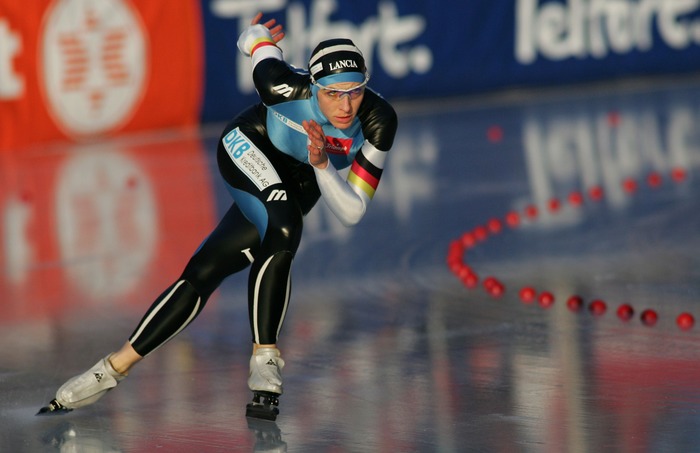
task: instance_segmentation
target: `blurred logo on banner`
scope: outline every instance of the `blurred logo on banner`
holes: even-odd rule
[[[70,135],[96,134],[109,131],[122,124],[132,115],[140,100],[147,80],[148,60],[147,35],[137,14],[126,1],[118,0],[105,0],[98,2],[87,2],[80,0],[65,0],[54,3],[46,12],[41,46],[41,60],[43,64],[41,83],[48,107],[56,123]]]
[[[175,8],[166,0],[139,2],[131,0],[39,0],[28,2],[0,0],[0,150],[18,151],[29,145],[59,141],[91,139],[137,131],[198,125],[202,99],[204,56],[200,4],[198,0],[180,0]]]

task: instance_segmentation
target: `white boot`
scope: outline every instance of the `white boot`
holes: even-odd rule
[[[114,370],[107,356],[96,363],[92,368],[85,372],[70,379],[58,389],[56,396],[56,401],[65,408],[70,410],[78,408],[94,403],[108,391],[115,387],[126,375],[121,374]]]
[[[269,392],[281,395],[283,392],[281,371],[284,366],[284,361],[280,356],[280,352],[277,348],[269,347],[259,347],[250,359],[250,369],[248,383],[250,390],[257,392]]]

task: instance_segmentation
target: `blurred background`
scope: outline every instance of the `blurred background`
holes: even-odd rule
[[[700,0],[476,0],[472,1],[200,0],[0,0],[0,416],[2,451],[319,451],[648,452],[698,451],[700,392],[699,337],[695,326],[700,280],[697,169],[700,157]],[[250,62],[237,51],[236,38],[259,10],[284,25],[287,35],[280,45],[289,64],[304,68],[310,51],[322,39],[348,36],[363,50],[371,73],[370,86],[394,104],[401,123],[382,182],[368,214],[355,229],[343,228],[322,203],[308,217],[294,268],[294,293],[281,344],[288,364],[280,419],[270,426],[248,427],[244,415],[249,347],[245,274],[227,280],[195,323],[146,362],[104,402],[58,419],[33,417],[61,383],[124,342],[151,301],[172,280],[231,203],[216,169],[215,148],[224,124],[257,98],[250,75]],[[566,303],[580,295],[581,307]]]

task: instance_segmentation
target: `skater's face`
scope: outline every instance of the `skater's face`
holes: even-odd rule
[[[333,126],[339,129],[345,129],[350,127],[357,114],[359,108],[364,96],[365,83],[342,82],[323,87],[318,93],[318,102],[320,110]]]

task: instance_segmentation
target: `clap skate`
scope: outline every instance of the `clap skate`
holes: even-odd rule
[[[94,403],[106,393],[117,385],[127,375],[120,374],[114,369],[109,361],[109,355],[99,361],[89,370],[81,374],[70,379],[57,390],[56,397],[48,405],[40,409],[36,415],[53,415],[66,413],[78,408]]]
[[[283,392],[282,385],[281,370],[284,366],[284,361],[281,359],[279,350],[275,348],[258,348],[251,358],[250,363],[250,372],[248,382],[249,387],[253,393],[253,401],[247,405],[246,416],[261,419],[274,421],[279,413],[278,405],[279,403],[279,397]]]

